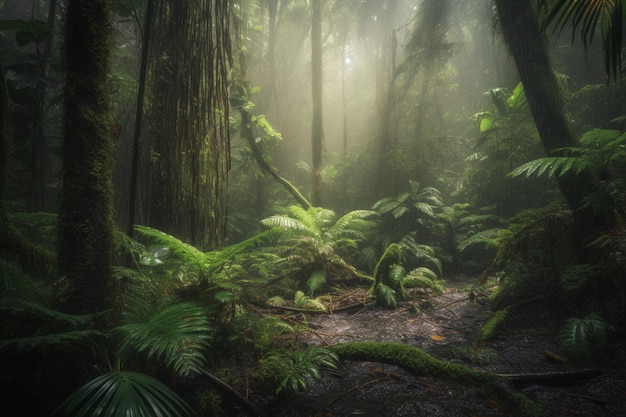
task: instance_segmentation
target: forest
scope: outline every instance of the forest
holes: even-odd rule
[[[0,393],[3,415],[67,417],[300,416],[626,416],[626,106],[622,59],[626,0],[0,0]]]

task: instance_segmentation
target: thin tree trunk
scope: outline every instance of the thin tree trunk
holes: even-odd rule
[[[322,206],[322,181],[321,177],[323,142],[322,92],[322,45],[321,20],[322,0],[312,0],[313,11],[311,35],[312,57],[312,94],[313,108],[312,131],[312,195],[311,199],[314,206]]]
[[[59,275],[68,282],[68,291],[63,296],[66,311],[81,314],[104,310],[108,304],[108,297],[111,292],[111,260],[113,244],[112,167],[111,111],[108,90],[110,59],[110,49],[109,38],[111,30],[109,4],[108,0],[71,0],[68,4],[65,31],[65,59],[66,81],[64,97],[64,141],[61,197],[59,215],[59,228],[60,234],[58,259]]]
[[[530,0],[495,0],[502,31],[506,42],[513,57],[526,93],[527,100],[547,156],[562,156],[560,148],[575,146],[576,140],[569,127],[563,107],[563,101],[560,86],[553,72],[535,11]],[[557,178],[560,189],[574,217],[574,242],[579,262],[589,261],[587,245],[593,236],[611,226],[610,220],[594,212],[585,199],[597,189],[597,181],[588,169],[577,175],[571,171]]]
[[[136,113],[132,155],[129,200],[129,207],[127,231],[128,236],[132,238],[134,233],[134,227],[135,211],[137,196],[137,184],[139,165],[139,153],[142,123],[144,108],[145,89],[150,41],[151,36],[154,10],[154,0],[148,0],[143,35],[141,65],[140,63],[139,86]]]

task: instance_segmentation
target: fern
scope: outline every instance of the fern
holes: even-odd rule
[[[310,275],[307,281],[307,286],[310,292],[313,293],[322,287],[326,283],[327,279],[327,275],[325,270],[316,270]]]
[[[403,280],[403,286],[406,288],[420,288],[429,289],[438,294],[442,294],[445,288],[441,281],[438,278],[437,274],[431,270],[425,267],[420,267],[411,271]]]
[[[276,381],[277,385],[276,394],[288,388],[297,393],[307,390],[307,377],[315,381],[321,379],[321,374],[320,369],[323,368],[337,369],[338,356],[329,350],[318,346],[311,346],[303,351],[299,351],[284,353],[275,353],[263,359],[257,372],[261,377]]]
[[[294,303],[296,307],[309,309],[321,311],[326,312],[326,307],[320,302],[310,297],[305,295],[302,291],[296,291],[294,298]]]
[[[570,318],[565,321],[559,333],[558,338],[560,344],[566,353],[574,359],[584,363],[589,362],[593,359],[593,354],[597,349],[605,344],[608,334],[615,329],[608,323],[597,313],[591,313],[581,318]]]
[[[389,308],[396,308],[398,301],[396,295],[396,291],[388,285],[380,283],[374,287],[374,294],[377,304],[384,307]]]

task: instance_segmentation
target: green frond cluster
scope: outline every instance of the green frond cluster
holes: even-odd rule
[[[261,220],[262,224],[280,231],[280,236],[278,240],[278,253],[285,256],[275,262],[275,267],[283,270],[287,268],[312,292],[318,290],[323,284],[328,283],[335,277],[355,276],[356,271],[347,258],[355,253],[359,243],[367,238],[374,230],[375,223],[371,218],[375,213],[368,210],[358,210],[347,213],[338,219],[334,211],[316,207],[305,209],[299,206],[291,206],[288,210],[288,215],[275,215]]]
[[[277,394],[286,389],[290,389],[296,393],[301,392],[306,390],[308,386],[307,377],[315,381],[321,379],[321,368],[337,369],[338,356],[329,349],[316,346],[311,346],[305,350],[301,350],[283,353],[274,353],[266,357],[260,362],[259,367],[255,374],[256,378],[270,382],[277,387],[275,393]]]
[[[306,295],[301,291],[297,291],[294,296],[294,303],[296,307],[308,309],[321,311],[325,312],[326,308],[321,302]]]

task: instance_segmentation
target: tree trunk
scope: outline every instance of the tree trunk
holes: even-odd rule
[[[563,107],[563,101],[560,86],[552,70],[544,41],[537,17],[530,0],[496,0],[495,2],[504,38],[513,57],[526,93],[527,100],[547,156],[562,156],[560,148],[575,146],[576,140],[569,128]],[[571,171],[557,178],[559,187],[574,217],[574,242],[579,262],[590,261],[587,245],[595,235],[611,226],[610,220],[594,212],[590,204],[586,204],[587,197],[597,189],[597,181],[588,169],[577,175]]]
[[[313,11],[311,35],[312,57],[312,93],[313,109],[312,132],[312,169],[313,173],[312,182],[312,204],[318,207],[322,205],[322,182],[321,177],[323,142],[322,92],[322,48],[321,19],[322,0],[313,0]]]
[[[68,285],[66,294],[62,294],[65,311],[81,314],[104,310],[107,306],[111,282],[111,261],[113,242],[112,196],[112,165],[111,112],[108,88],[108,78],[110,63],[110,49],[109,38],[111,30],[108,0],[71,0],[68,4],[65,31],[65,59],[66,81],[64,96],[64,140],[62,181],[59,215],[59,230],[60,234],[58,260],[60,276],[65,279]]]

